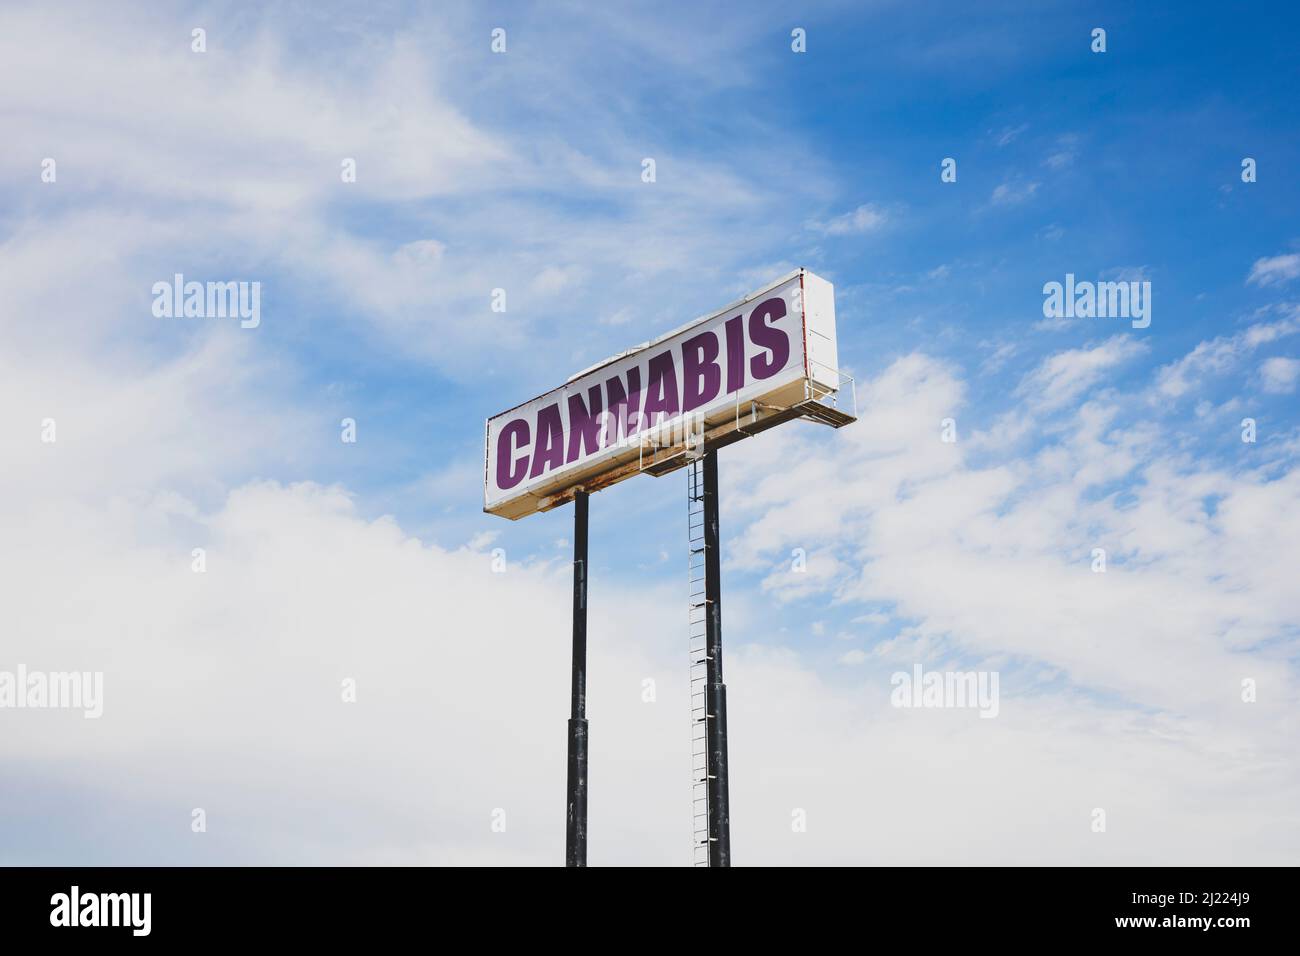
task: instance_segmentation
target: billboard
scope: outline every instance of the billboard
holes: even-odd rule
[[[691,457],[796,417],[812,417],[839,426],[854,418],[826,407],[825,400],[839,389],[833,285],[800,268],[733,303],[657,339],[610,358],[572,377],[566,384],[486,420],[484,511],[514,519],[564,503],[579,489],[594,491],[644,470],[659,475],[688,463]]]

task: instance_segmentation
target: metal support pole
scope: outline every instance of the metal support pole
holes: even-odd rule
[[[574,500],[574,537],[571,714],[568,723],[567,820],[566,827],[566,866],[584,868],[587,864],[587,790],[588,724],[585,707],[586,675],[588,530],[588,492],[577,491]]]
[[[706,619],[706,646],[708,650],[706,666],[706,715],[708,801],[709,867],[730,867],[729,799],[726,704],[726,688],[723,681],[721,619],[720,552],[718,473],[716,450],[704,455],[704,519]]]

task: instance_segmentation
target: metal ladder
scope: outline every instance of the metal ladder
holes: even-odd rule
[[[688,495],[688,633],[692,782],[693,866],[708,866],[709,860],[706,680],[708,655],[706,635],[707,602],[705,587],[704,496],[703,458],[695,458],[687,469]]]

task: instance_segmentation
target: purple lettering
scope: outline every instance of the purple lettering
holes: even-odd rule
[[[513,458],[515,449],[521,449],[528,445],[530,440],[529,424],[523,419],[514,419],[499,432],[496,467],[496,482],[498,487],[503,490],[511,489],[521,482],[528,470],[529,458],[527,453],[516,460]]]
[[[582,448],[588,455],[600,449],[601,416],[602,404],[600,385],[596,384],[588,389],[588,404],[584,405],[581,394],[570,395],[567,400],[569,416],[569,441],[566,461],[570,464],[580,457]]]
[[[662,413],[671,419],[680,412],[675,366],[671,350],[653,357],[649,360],[647,393],[642,420],[647,427],[655,427],[658,416]]]
[[[537,414],[537,441],[535,445],[530,478],[536,478],[549,468],[552,472],[564,464],[563,426],[558,402],[540,408]]]
[[[745,348],[742,315],[728,320],[725,324],[727,351],[727,393],[731,394],[740,390],[745,385],[745,364],[744,360]]]
[[[750,372],[755,379],[765,379],[773,376],[784,368],[790,356],[789,337],[783,329],[765,323],[774,322],[786,316],[787,310],[784,298],[774,297],[759,304],[749,316],[749,337],[756,345],[771,352],[771,358],[760,354],[751,359]]]
[[[721,370],[717,362],[719,351],[719,340],[714,332],[704,332],[683,342],[683,393],[682,410],[687,412],[704,405],[716,398],[721,386]]]
[[[615,417],[614,434],[606,437],[606,445],[616,441],[619,436],[618,429],[622,429],[622,437],[628,437],[636,432],[642,396],[641,387],[640,368],[635,366],[627,370],[628,387],[625,389],[619,377],[613,377],[607,380],[606,389],[608,396],[608,414]]]

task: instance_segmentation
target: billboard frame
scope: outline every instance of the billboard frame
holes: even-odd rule
[[[840,427],[857,419],[854,380],[838,369],[833,285],[802,266],[723,306],[649,341],[605,359],[569,377],[565,383],[485,420],[484,511],[514,520],[566,504],[580,490],[594,493],[643,471],[659,476],[678,469],[702,454],[800,417]],[[598,397],[617,380],[620,366],[629,374],[627,391],[631,391],[633,369],[639,388],[641,364],[649,362],[647,392],[655,385],[653,362],[667,355],[675,389],[673,418],[632,427],[622,420],[603,420],[596,450],[581,454],[544,474],[516,479],[521,490],[507,492],[493,483],[494,436],[499,456],[505,436],[493,432],[495,422],[503,432],[523,421],[531,458],[542,430],[540,415],[534,435],[522,410],[555,409],[560,443],[574,444],[569,413],[575,396],[586,413],[586,391]],[[739,312],[726,326],[749,313],[749,332],[741,321],[739,351],[733,356],[732,328],[727,330],[727,384],[697,410],[681,411],[685,380],[679,385],[671,361],[677,347],[686,347],[713,332],[716,341],[726,317]],[[745,374],[746,365],[763,356],[764,343],[752,341],[758,309],[778,300],[766,297],[780,289],[798,306],[797,322],[783,324],[785,363],[766,380],[755,374],[752,381]],[[780,297],[780,314],[757,327],[763,333],[793,313]],[[608,402],[589,405],[605,417],[614,407],[614,392]],[[730,362],[740,360],[739,385],[732,390]],[[710,364],[722,369],[721,357],[715,352]],[[636,392],[637,401],[650,405],[644,392]],[[608,440],[610,423],[615,440]],[[614,380],[601,376],[613,372]]]

